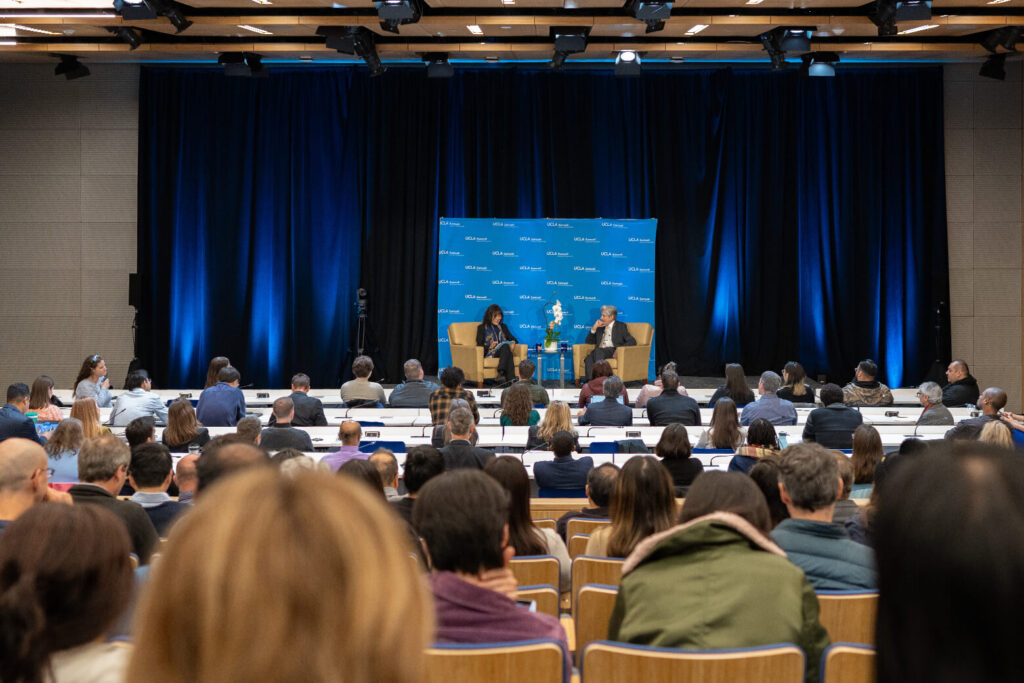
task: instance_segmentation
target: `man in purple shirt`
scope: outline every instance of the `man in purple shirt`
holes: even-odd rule
[[[325,456],[322,460],[328,464],[333,472],[337,472],[342,465],[350,460],[357,459],[368,459],[370,455],[359,451],[359,443],[361,439],[361,427],[359,423],[354,421],[344,421],[339,428],[339,438],[342,444],[338,451]]]
[[[565,680],[569,679],[571,668],[566,635],[559,621],[550,615],[534,612],[516,601],[516,582],[508,564],[516,551],[508,543],[509,497],[498,482],[479,470],[463,468],[430,479],[419,492],[413,513],[413,523],[424,542],[434,568],[429,580],[434,595],[437,618],[437,643],[495,643],[549,638],[560,643],[564,652]]]

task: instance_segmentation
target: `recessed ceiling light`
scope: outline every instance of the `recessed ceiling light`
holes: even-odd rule
[[[260,28],[249,25],[236,25],[240,28],[259,34],[266,35],[272,35],[271,32]]]
[[[923,25],[904,30],[899,32],[899,35],[905,35],[914,33],[935,28],[936,28],[940,25]]]
[[[757,5],[761,4],[764,0],[747,0],[746,4],[749,5]]]
[[[17,45],[16,41],[0,41],[0,46],[12,46]]]
[[[511,30],[512,27],[510,26],[504,25],[506,26],[500,26],[500,29],[505,30]]]
[[[708,25],[699,24],[695,25],[687,31],[685,35],[689,36],[693,36],[706,29]]]
[[[55,32],[49,31],[21,25],[15,24],[11,24],[10,27],[17,30],[38,33],[46,35],[59,35]]]
[[[475,35],[482,35],[484,30],[478,25],[466,25],[469,32]]]
[[[988,0],[990,1],[986,4],[993,5],[994,5],[1006,3],[1010,1],[1011,0]]]
[[[685,58],[681,56],[675,55],[674,55],[670,57],[670,61],[676,63],[681,63],[685,61]]]
[[[262,5],[270,5],[272,4],[270,0],[253,0],[254,3]]]
[[[508,6],[513,5],[515,4],[515,0],[501,0],[502,4]]]

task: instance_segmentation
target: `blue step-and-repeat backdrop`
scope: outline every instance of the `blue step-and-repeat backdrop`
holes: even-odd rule
[[[441,218],[439,225],[438,289],[438,347],[439,369],[452,362],[447,331],[450,322],[482,322],[484,311],[493,302],[503,309],[506,324],[520,342],[532,346],[542,343],[553,303],[559,301],[563,312],[560,340],[571,345],[566,358],[566,379],[572,379],[571,344],[583,343],[591,326],[600,316],[601,305],[616,305],[620,322],[654,322],[656,219],[632,220],[587,219],[485,219]],[[545,363],[545,379],[557,378],[557,356]],[[654,376],[654,354],[652,349],[649,376]]]

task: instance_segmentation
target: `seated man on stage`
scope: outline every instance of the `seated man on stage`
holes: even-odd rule
[[[492,304],[486,309],[482,323],[477,327],[476,342],[477,346],[483,347],[485,358],[498,357],[497,384],[506,384],[512,382],[515,378],[514,370],[513,351],[517,339],[503,322],[503,310],[496,304]]]
[[[611,358],[618,346],[634,346],[638,343],[630,334],[625,324],[617,324],[617,308],[610,305],[603,305],[601,309],[601,317],[595,322],[585,340],[585,344],[593,344],[597,346],[585,359],[585,377],[591,378],[594,363],[600,360]]]

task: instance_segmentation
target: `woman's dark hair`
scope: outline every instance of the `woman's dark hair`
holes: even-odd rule
[[[716,512],[731,512],[743,517],[760,531],[766,534],[772,529],[768,506],[764,497],[757,485],[747,476],[738,472],[709,471],[696,479],[689,487],[679,519],[683,523]]]
[[[1024,659],[1018,655],[1020,616],[1024,611],[1024,591],[1021,587],[1024,566],[1024,471],[1018,455],[971,441],[932,447],[927,455],[907,458],[888,480],[873,526],[879,588],[877,627],[877,670],[879,683],[902,681],[1024,681]]]
[[[623,465],[615,484],[609,509],[612,525],[607,550],[610,557],[627,557],[640,541],[653,534],[670,528],[676,516],[675,490],[668,470],[653,456],[634,456]]]
[[[228,358],[223,356],[218,356],[213,358],[212,358],[209,364],[204,388],[208,388],[217,384],[218,382],[218,375],[221,369],[230,365],[230,362]]]
[[[379,473],[375,465],[368,460],[356,458],[345,462],[338,470],[338,474],[342,476],[347,476],[364,482],[373,490],[379,493],[382,498],[386,499],[382,481]]]
[[[129,557],[131,547],[125,524],[108,510],[96,505],[39,504],[32,507],[7,526],[0,536],[0,680],[36,683],[50,678],[46,672],[51,654],[94,641],[104,634],[126,607],[131,595],[133,580]]]
[[[803,396],[806,392],[806,387],[804,383],[806,372],[800,363],[793,361],[786,363],[783,369],[785,380],[785,386],[790,387],[794,396]]]
[[[178,398],[173,401],[168,409],[167,423],[162,436],[163,441],[171,447],[175,447],[190,443],[198,434],[201,425],[197,420],[195,411],[190,401],[184,398]]]
[[[511,386],[505,396],[503,408],[503,414],[509,418],[513,426],[526,426],[529,422],[531,413],[533,409],[533,403],[530,394],[529,388],[524,384],[517,383]]]
[[[540,529],[534,525],[530,512],[530,483],[528,475],[522,462],[515,456],[500,456],[491,460],[484,468],[484,472],[495,479],[509,494],[509,543],[515,548],[517,556],[543,555],[547,553],[547,547]]]
[[[50,396],[50,391],[54,385],[53,379],[45,375],[41,375],[36,378],[31,387],[29,406],[29,410],[40,410],[46,408],[51,405]]]
[[[679,423],[670,423],[663,431],[655,449],[655,454],[664,459],[680,459],[685,460],[691,456],[692,450],[686,427]]]
[[[714,407],[709,427],[709,441],[712,448],[721,449],[734,449],[741,440],[741,433],[738,411],[735,402],[730,398],[724,397],[717,400]]]
[[[744,370],[740,364],[730,363],[725,366],[726,393],[738,404],[746,404],[754,402],[754,394],[747,384]]]
[[[780,480],[780,456],[772,456],[760,457],[749,471],[749,476],[762,493],[767,503],[772,528],[778,525],[781,521],[790,517],[788,509],[782,501],[778,484]]]
[[[448,366],[441,371],[439,377],[442,385],[447,388],[452,389],[460,388],[465,380],[465,376],[463,370],[456,366]]]
[[[610,364],[607,360],[600,360],[595,362],[592,369],[591,380],[601,377],[609,377],[614,374]]]
[[[854,484],[871,484],[874,480],[875,468],[882,459],[884,452],[881,436],[875,427],[862,424],[857,427],[853,434],[851,461],[854,467]]]
[[[90,377],[93,371],[103,360],[99,354],[93,354],[85,359],[80,369],[72,386],[72,392],[76,389],[79,383],[85,379]]]
[[[759,446],[778,450],[779,446],[776,431],[771,422],[764,418],[758,418],[752,422],[747,431],[747,444],[753,446]]]
[[[486,326],[492,324],[492,319],[495,314],[501,314],[503,318],[503,312],[500,306],[496,304],[491,304],[486,310],[484,314],[482,324]]]

